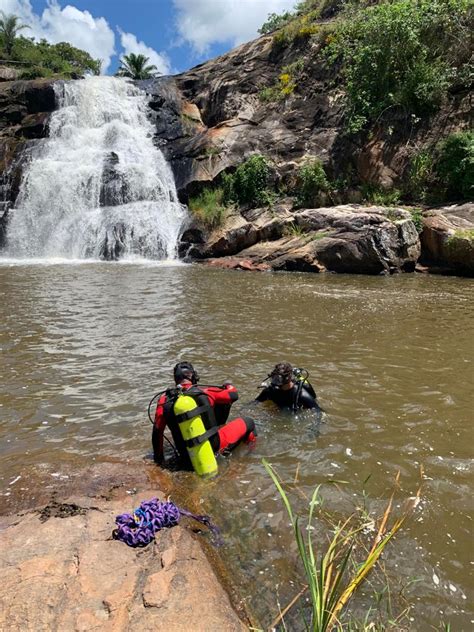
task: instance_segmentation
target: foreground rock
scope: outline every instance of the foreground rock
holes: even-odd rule
[[[448,207],[427,212],[421,237],[422,251],[421,263],[429,267],[434,271],[470,276],[474,276],[474,203],[468,203],[463,205]]]
[[[210,567],[199,543],[183,519],[182,525],[157,533],[154,543],[143,549],[133,549],[111,538],[115,514],[133,510],[141,500],[156,496],[156,490],[144,489],[138,496],[109,500],[73,497],[63,504],[53,503],[41,512],[33,512],[2,519],[1,542],[0,629],[9,631],[70,630],[99,630],[116,632],[140,629],[151,630],[211,632],[246,630],[231,606],[227,595]]]
[[[289,204],[283,204],[270,209],[256,209],[229,217],[223,227],[211,235],[205,243],[191,246],[187,255],[200,259],[210,258],[214,266],[248,269],[265,269],[312,272],[324,271],[375,274],[413,271],[420,254],[420,243],[417,231],[410,212],[403,209],[389,209],[381,207],[365,207],[357,205],[344,205],[327,208],[307,209],[292,212]]]

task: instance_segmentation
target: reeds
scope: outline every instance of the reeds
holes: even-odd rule
[[[273,467],[263,459],[263,464],[271,477],[282,499],[289,517],[306,577],[310,597],[311,613],[310,624],[305,626],[312,632],[329,632],[335,629],[342,629],[341,617],[346,606],[350,599],[376,565],[386,546],[403,525],[412,508],[418,504],[420,490],[412,501],[412,506],[393,522],[392,527],[388,525],[393,503],[394,491],[389,501],[373,538],[365,550],[362,561],[355,563],[353,559],[353,550],[365,526],[356,520],[356,514],[351,515],[344,521],[335,526],[327,546],[315,545],[314,538],[313,518],[316,507],[321,504],[320,485],[316,486],[310,501],[306,527],[307,537],[303,535],[300,517],[294,513],[289,499]],[[275,627],[298,599],[280,613],[279,617],[272,623],[271,628]]]

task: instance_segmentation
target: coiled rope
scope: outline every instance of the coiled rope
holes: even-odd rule
[[[181,516],[190,517],[207,526],[211,532],[215,544],[219,546],[223,543],[218,527],[212,523],[209,517],[205,515],[196,515],[184,509],[180,509],[171,501],[162,501],[155,498],[148,501],[143,501],[138,508],[134,510],[133,514],[126,513],[116,516],[115,520],[117,527],[113,533],[114,539],[120,540],[132,547],[142,547],[147,545],[154,539],[155,533],[164,528],[169,528],[177,525]]]

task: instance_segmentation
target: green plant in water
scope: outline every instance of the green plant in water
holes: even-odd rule
[[[192,214],[200,221],[202,225],[211,230],[216,228],[221,225],[227,213],[227,209],[223,201],[223,188],[217,188],[215,189],[205,189],[198,195],[189,199],[188,206]]]
[[[312,524],[316,507],[322,503],[319,495],[320,485],[315,488],[309,506],[309,513],[306,526],[306,536],[304,536],[300,517],[294,513],[291,503],[274,469],[267,461],[263,460],[264,467],[272,479],[281,497],[289,517],[308,585],[311,605],[311,621],[309,629],[313,632],[329,632],[336,628],[341,628],[340,619],[347,603],[375,566],[388,543],[400,529],[408,515],[408,512],[396,519],[392,526],[388,529],[388,522],[393,503],[394,494],[392,494],[373,540],[362,561],[357,564],[352,564],[352,551],[358,537],[364,526],[353,526],[353,515],[335,527],[334,533],[325,549],[316,550],[312,534],[314,528]],[[412,506],[415,507],[419,498],[419,491]]]

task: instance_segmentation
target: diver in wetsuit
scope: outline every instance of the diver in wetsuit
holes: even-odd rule
[[[254,443],[256,439],[255,421],[249,417],[240,417],[227,421],[231,406],[238,398],[237,389],[228,381],[221,386],[198,386],[199,377],[190,362],[180,362],[174,368],[173,372],[175,384],[179,387],[181,392],[195,398],[197,406],[199,406],[205,428],[214,453],[225,453],[229,452],[242,442],[249,444]],[[159,394],[155,413],[152,437],[152,442],[155,462],[161,465],[164,461],[164,451],[163,442],[165,429],[168,425],[171,432],[176,450],[180,457],[181,465],[190,469],[191,464],[184,439],[179,428],[179,420],[173,412],[174,399],[173,394],[175,389],[169,389]]]
[[[290,363],[283,362],[276,365],[268,377],[271,381],[261,392],[256,399],[257,402],[272,401],[281,408],[291,409],[294,413],[299,409],[314,409],[321,410],[317,400],[316,394],[312,386],[307,380],[308,375],[306,371],[298,369],[294,369]]]

